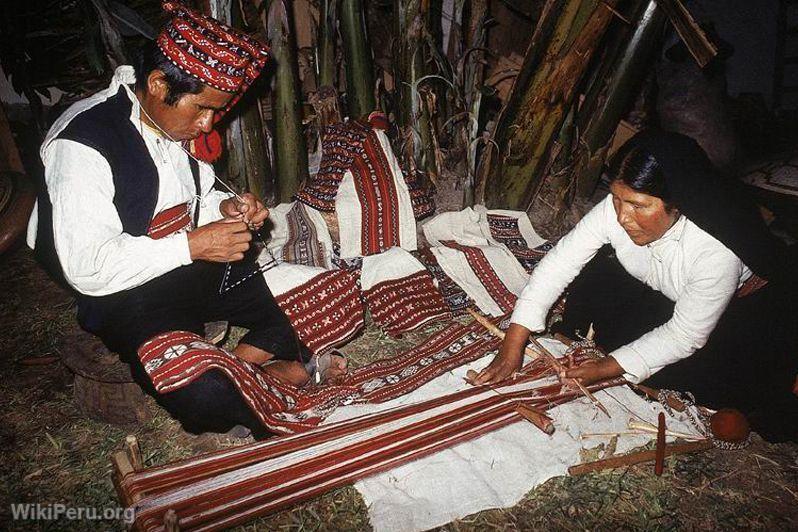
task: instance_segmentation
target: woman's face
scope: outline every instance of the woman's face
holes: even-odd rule
[[[609,185],[618,222],[636,245],[642,246],[658,240],[674,223],[679,216],[678,209],[666,210],[664,202],[659,198],[634,190],[620,180],[615,180]]]

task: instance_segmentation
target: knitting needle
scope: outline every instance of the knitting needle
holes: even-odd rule
[[[558,376],[564,374],[565,368],[552,354],[535,339],[530,336],[529,340],[537,350],[534,350],[525,345],[525,353],[533,358],[543,357],[550,366],[557,372]],[[612,418],[605,406],[588,390],[577,379],[566,379],[566,383],[574,385],[600,410],[609,418]],[[492,334],[500,339],[504,339],[505,333],[488,320],[471,309],[466,309],[469,314]]]

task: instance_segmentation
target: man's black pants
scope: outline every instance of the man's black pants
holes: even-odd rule
[[[156,391],[137,354],[139,346],[156,335],[172,331],[189,331],[204,337],[204,323],[216,321],[228,321],[230,325],[242,327],[250,331],[239,341],[275,354],[276,360],[294,360],[304,362],[310,359],[310,352],[297,338],[287,317],[277,304],[260,273],[222,294],[218,293],[226,265],[206,262],[196,262],[172,271],[139,287],[113,296],[113,301],[104,303],[102,325],[95,332],[111,350],[120,354],[122,360],[130,364],[132,374],[137,383],[190,432],[225,432],[237,425],[247,426],[256,437],[266,436],[265,429],[246,403],[232,381],[220,370],[209,370],[188,384],[172,392],[161,394]],[[253,271],[257,266],[254,262],[245,260],[233,264],[228,278],[234,281]]]

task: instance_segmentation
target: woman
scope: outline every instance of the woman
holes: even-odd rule
[[[621,375],[633,382],[694,393],[698,402],[713,407],[735,407],[745,412],[758,433],[771,440],[795,439],[798,431],[798,314],[794,308],[795,282],[788,279],[787,251],[766,229],[753,206],[747,205],[740,189],[716,174],[702,149],[688,136],[651,130],[635,136],[612,162],[610,195],[592,209],[539,264],[517,302],[505,340],[497,357],[474,381],[478,384],[496,383],[521,368],[522,351],[530,333],[543,331],[548,310],[559,296],[569,286],[562,330],[571,334],[594,325],[597,343],[608,351],[610,356],[569,369],[565,374],[586,384]]]

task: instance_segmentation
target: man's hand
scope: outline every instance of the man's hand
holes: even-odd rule
[[[495,384],[509,377],[521,368],[523,361],[523,351],[529,337],[530,331],[524,327],[515,323],[511,323],[506,333],[499,352],[491,363],[475,377],[471,383],[472,385]]]
[[[590,360],[577,367],[566,370],[565,375],[566,378],[576,378],[581,384],[586,386],[598,381],[620,376],[625,372],[613,357],[609,356],[601,359],[594,360]]]
[[[226,219],[243,221],[252,229],[258,230],[262,227],[270,212],[264,206],[262,202],[252,193],[244,193],[238,198],[229,198],[222,201],[219,208],[221,213]]]
[[[249,248],[252,236],[245,222],[226,219],[202,226],[188,233],[188,241],[190,253],[192,260],[203,260],[213,262],[231,262],[241,260]]]

